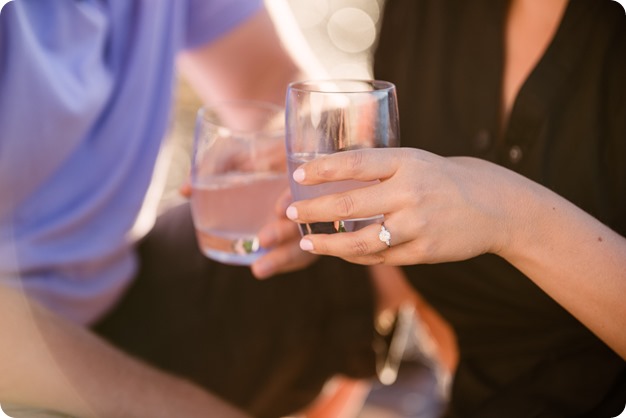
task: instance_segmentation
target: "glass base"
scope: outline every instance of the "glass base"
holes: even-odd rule
[[[253,253],[245,254],[234,254],[236,253],[218,251],[207,249],[203,249],[203,254],[209,258],[213,260],[224,264],[235,265],[248,266],[252,264],[259,258],[267,252],[267,250],[261,249]]]

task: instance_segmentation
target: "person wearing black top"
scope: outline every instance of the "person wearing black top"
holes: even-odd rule
[[[187,205],[164,214],[138,247],[142,270],[123,300],[92,329],[116,346],[166,372],[181,376],[257,417],[278,417],[300,410],[313,402],[328,379],[337,374],[366,379],[375,373],[372,320],[384,294],[371,287],[364,264],[381,264],[371,268],[376,287],[394,281],[402,265],[409,283],[449,324],[455,336],[447,339],[446,364],[454,374],[448,417],[609,417],[621,412],[626,398],[626,314],[622,299],[626,291],[626,21],[620,5],[608,0],[472,0],[387,0],[380,40],[375,57],[375,76],[398,85],[403,148],[347,152],[307,164],[300,173],[305,183],[334,179],[328,174],[382,180],[380,184],[336,197],[351,199],[353,214],[336,214],[337,200],[296,202],[286,212],[294,220],[305,222],[385,214],[385,226],[391,233],[390,249],[379,239],[376,225],[354,233],[307,237],[299,244],[309,252],[338,256],[356,264],[325,256],[305,270],[291,272],[314,261],[290,250],[298,243],[298,229],[285,219],[261,232],[260,241],[281,257],[271,269],[226,266],[211,262],[198,251]],[[0,291],[5,307],[17,306],[15,315],[6,315],[5,326],[23,334],[20,319],[35,311],[40,331],[77,350],[59,350],[66,362],[77,366],[62,371],[85,371],[82,354],[90,353],[88,365],[99,366],[96,380],[79,380],[83,383],[103,382],[112,369],[102,358],[103,343],[49,318],[48,313],[22,308],[23,301]],[[146,391],[162,384],[179,388],[181,381],[154,373],[142,375]],[[195,385],[181,385],[186,399],[208,399]],[[350,171],[329,170],[354,157]],[[32,355],[24,362],[41,371]],[[28,401],[42,405],[39,393]],[[276,277],[261,284],[254,277]],[[33,347],[26,339],[19,347]]]
[[[373,225],[356,232],[331,235],[309,235],[300,242],[302,248],[316,254],[332,254],[356,263],[401,266],[414,289],[452,326],[458,346],[458,360],[452,365],[453,379],[447,417],[606,417],[620,414],[626,401],[626,310],[622,301],[626,291],[626,75],[626,16],[616,1],[456,0],[387,0],[378,44],[374,58],[375,78],[392,81],[398,87],[402,148],[344,152],[306,164],[295,175],[304,185],[355,177],[361,180],[381,179],[380,184],[325,199],[295,202],[287,210],[287,216],[300,223],[385,214],[385,226],[391,233],[391,248],[377,238],[380,227]],[[352,208],[341,214],[336,208]]]

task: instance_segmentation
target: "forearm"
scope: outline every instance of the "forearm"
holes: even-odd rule
[[[513,223],[508,235],[514,238],[502,248],[501,255],[524,273],[548,294],[590,329],[621,356],[626,359],[626,308],[623,298],[626,293],[626,239],[613,231],[574,205],[543,187],[534,184],[524,189],[517,189],[512,219]]]
[[[267,12],[263,11],[222,38],[211,44],[182,54],[179,60],[179,69],[205,103],[219,100],[252,99],[269,101],[284,106],[286,88],[289,82],[301,77],[301,72],[283,46]]]
[[[25,405],[58,411],[77,417],[100,417],[115,418],[184,416],[189,417],[219,416],[224,417],[243,417],[244,415],[191,384],[180,379],[167,375],[121,353],[84,329],[65,322],[24,298],[20,293],[0,288],[0,327],[2,334],[0,341],[0,402]]]

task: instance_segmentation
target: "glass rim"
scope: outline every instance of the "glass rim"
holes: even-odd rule
[[[221,108],[240,108],[257,109],[263,111],[267,111],[268,115],[279,115],[284,114],[285,108],[277,104],[268,101],[249,99],[234,99],[228,100],[209,102],[199,107],[196,113],[196,124],[201,123],[205,123],[224,128],[235,134],[250,134],[249,130],[235,129],[224,126],[210,117],[209,110],[217,110]],[[284,127],[278,126],[277,127],[264,129],[265,133],[279,133],[284,132]]]
[[[334,79],[313,79],[291,82],[288,86],[288,90],[309,93],[318,93],[322,94],[327,93],[357,94],[368,93],[379,91],[390,91],[395,90],[395,85],[389,81],[374,79],[360,79],[342,78]],[[361,89],[342,89],[339,86],[348,84],[368,86]],[[327,88],[334,84],[338,87],[335,88]]]

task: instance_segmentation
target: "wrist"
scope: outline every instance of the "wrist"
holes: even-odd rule
[[[542,251],[540,247],[546,243],[550,235],[552,221],[551,219],[556,213],[560,198],[552,192],[540,185],[518,174],[517,181],[508,188],[506,201],[505,218],[495,253],[516,266],[524,260],[533,257],[533,253]]]

